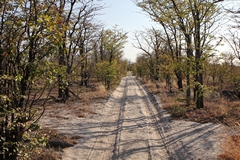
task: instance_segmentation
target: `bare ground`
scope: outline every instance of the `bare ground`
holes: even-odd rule
[[[155,160],[180,159],[217,159],[217,157],[222,151],[221,142],[224,140],[226,128],[221,125],[210,123],[201,124],[199,123],[181,120],[172,120],[169,114],[163,109],[160,100],[149,92],[138,82],[134,76],[129,76],[122,79],[121,83],[106,102],[94,103],[88,106],[93,111],[84,116],[78,116],[77,111],[85,108],[80,103],[64,104],[46,111],[41,121],[42,126],[56,130],[61,134],[81,137],[76,145],[64,149],[63,159],[68,160],[90,160],[129,159],[146,160],[151,159]]]

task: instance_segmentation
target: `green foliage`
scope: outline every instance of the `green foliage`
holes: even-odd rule
[[[122,56],[122,50],[124,47],[125,42],[126,44],[127,36],[127,32],[125,32],[121,29],[118,29],[117,26],[114,26],[113,29],[109,29],[104,31],[103,35],[101,40],[102,46],[107,54],[107,58],[109,62],[111,62],[116,59],[120,59]]]
[[[221,56],[215,57],[212,58],[211,61],[206,64],[206,76],[207,76],[211,77],[209,85],[212,85],[217,91],[228,90],[232,90],[239,91],[240,89],[240,72],[239,66],[235,64],[234,59],[231,54],[222,54]]]
[[[116,61],[115,61],[111,63],[110,63],[106,61],[102,61],[102,62],[97,63],[95,67],[95,73],[98,79],[100,79],[103,83],[106,88],[109,89],[118,82],[119,78],[117,72],[118,74],[118,70]]]
[[[33,131],[29,130],[29,131],[24,133],[22,142],[20,144],[19,142],[18,151],[18,157],[21,158],[26,159],[30,159],[30,154],[31,156],[32,152],[37,153],[39,152],[39,147],[45,147],[47,145],[49,137],[48,135],[40,135],[36,133]],[[38,124],[31,124],[33,128],[37,130],[41,128],[40,127]]]
[[[168,54],[161,54],[160,56],[160,60],[161,62],[159,66],[156,67],[159,67],[160,71],[160,73],[161,77],[162,77],[166,80],[166,84],[170,86],[172,85],[172,81],[174,76],[174,72],[175,68],[172,57]]]
[[[90,73],[94,68],[98,78],[102,80],[107,88],[109,89],[120,80],[121,76],[126,75],[127,69],[127,62],[121,60],[123,48],[127,38],[127,33],[116,27],[105,31],[101,37],[96,36],[100,25],[95,25],[92,20],[96,14],[95,13],[103,7],[95,5],[93,1],[89,0],[83,2],[77,1],[66,1],[65,3],[40,0],[33,1],[13,0],[2,1],[0,7],[1,26],[0,29],[0,111],[0,159],[16,159],[19,155],[24,157],[27,150],[31,151],[33,146],[46,143],[44,137],[32,137],[28,132],[40,129],[36,123],[39,119],[44,111],[45,104],[52,89],[57,86],[61,90],[65,92],[70,84],[70,76],[74,74],[79,79],[84,80],[90,77]],[[98,40],[101,39],[101,43],[103,50],[102,54],[104,58],[95,62],[98,64],[92,63],[92,48],[97,48]],[[44,96],[44,102],[38,100]],[[100,57],[98,52],[96,57]],[[79,57],[79,59],[74,58]]]
[[[167,36],[166,41],[171,52],[172,59],[181,59],[178,61],[176,60],[175,62],[181,62],[182,55],[180,54],[183,50],[186,58],[183,62],[184,67],[180,67],[187,78],[187,99],[191,99],[191,86],[194,85],[194,97],[197,93],[196,105],[200,108],[204,107],[203,106],[203,89],[202,91],[203,82],[204,64],[207,58],[206,54],[210,53],[213,49],[213,47],[209,45],[211,41],[215,40],[214,33],[214,25],[219,19],[221,12],[217,5],[210,0],[202,1],[196,1],[162,0],[148,1],[140,0],[136,0],[137,7],[139,7],[151,17],[151,19],[158,23],[162,28]],[[156,43],[154,48],[158,47]],[[151,45],[149,42],[149,48]],[[178,45],[180,44],[186,44],[184,45]]]
[[[175,117],[183,117],[186,113],[187,110],[185,106],[174,106],[170,108],[169,107],[169,111],[171,114],[172,115]]]
[[[54,74],[56,74],[52,64],[47,63],[46,59],[50,56],[54,56],[56,47],[59,43],[59,37],[62,37],[62,33],[56,25],[59,20],[51,3],[46,1],[20,1],[10,0],[1,3],[0,11],[0,15],[2,18],[0,32],[2,33],[0,39],[0,91],[0,159],[16,159],[21,153],[22,142],[24,141],[24,135],[28,130],[39,128],[26,125],[33,122],[41,116],[33,106],[38,98],[39,99],[46,88],[50,86],[55,81]]]
[[[118,63],[118,77],[120,80],[120,77],[127,76],[127,74],[129,66],[129,62],[126,60],[119,60]]]
[[[144,56],[139,56],[138,58],[137,56],[137,60],[134,64],[134,69],[133,71],[134,75],[137,75],[135,76],[140,77],[146,80],[149,80],[150,76],[150,73],[148,65],[148,59]]]
[[[127,37],[127,33],[122,30],[123,29],[118,29],[117,26],[114,26],[113,29],[109,29],[101,31],[100,47],[101,49],[99,55],[96,55],[96,52],[95,55],[95,61],[98,60],[98,56],[100,57],[100,61],[97,61],[94,67],[94,75],[100,80],[101,80],[106,88],[109,89],[114,85],[118,83],[122,76],[126,76],[128,67],[128,63],[126,60],[122,60],[122,54],[124,46],[126,42]]]

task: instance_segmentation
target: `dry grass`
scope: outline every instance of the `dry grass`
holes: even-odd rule
[[[223,99],[218,96],[216,96],[216,93],[208,94],[205,98],[205,107],[201,109],[197,109],[194,104],[189,105],[191,106],[186,106],[185,103],[185,93],[179,91],[175,88],[173,93],[169,93],[169,91],[167,87],[162,87],[166,84],[161,84],[161,88],[157,91],[156,86],[155,84],[151,84],[151,82],[144,83],[151,91],[156,93],[161,99],[161,100],[164,104],[164,108],[168,110],[172,115],[173,118],[178,119],[182,119],[203,123],[212,122],[217,123],[215,122],[226,124],[224,125],[231,126],[240,125],[240,100],[236,101],[229,101],[225,99]],[[235,122],[234,124],[232,123]]]
[[[224,142],[222,146],[225,146],[223,147],[224,153],[220,155],[219,154],[219,158],[223,160],[239,160],[240,158],[240,137],[239,135],[237,136],[228,136]]]
[[[69,113],[77,117],[81,117],[82,118],[86,117],[91,114],[95,114],[93,107],[91,107],[93,103],[101,103],[108,98],[108,94],[113,91],[106,91],[106,90],[102,83],[95,82],[89,87],[80,86],[76,84],[71,85],[70,90],[75,94],[74,96],[71,92],[69,100],[65,104],[56,102],[56,98],[51,99],[46,105],[46,111],[48,116],[61,120],[69,120],[72,117],[62,113]],[[18,158],[24,160],[30,159],[33,160],[57,160],[62,159],[63,148],[70,147],[76,144],[78,139],[82,138],[78,136],[61,135],[56,131],[49,129],[44,128],[39,130],[34,133],[37,138],[45,137],[49,140],[46,147],[38,146],[36,150],[31,151],[30,157]],[[58,92],[57,88],[54,88],[50,95],[54,97],[57,97]],[[43,101],[47,94],[45,94],[40,101]],[[41,104],[41,102],[38,103]]]
[[[145,86],[151,90],[151,92],[153,92],[155,94],[161,93],[160,92],[161,89],[159,88],[160,84],[155,84],[150,81],[146,81],[145,83],[145,81],[141,81]]]
[[[224,141],[221,145],[223,152],[218,158],[222,160],[240,160],[240,143],[239,126],[240,126],[238,121],[237,121],[233,118],[232,120],[228,119],[227,125],[228,123],[230,127],[231,125],[231,129],[229,126],[226,130],[228,136],[226,137]]]
[[[87,116],[87,114],[96,114],[90,107],[86,106],[83,107],[76,110],[75,109],[75,114],[78,118],[79,117],[83,118]]]
[[[80,100],[79,102],[83,104],[83,107],[79,108],[76,108],[74,114],[78,117],[85,117],[89,114],[96,114],[89,106],[90,104],[99,100],[106,99],[108,94],[108,93],[105,88],[103,84],[101,83],[95,83],[94,85],[88,88],[82,87],[85,88],[85,91],[81,93],[79,93]]]
[[[240,137],[239,133],[234,132],[235,129],[240,127],[240,100],[230,101],[226,99],[222,99],[217,93],[210,93],[206,95],[205,100],[205,107],[201,109],[197,109],[194,104],[189,106],[185,106],[185,95],[181,92],[175,90],[175,92],[170,94],[168,89],[166,87],[161,87],[159,91],[156,92],[156,88],[154,84],[150,84],[150,82],[145,83],[148,88],[159,96],[164,104],[163,107],[169,111],[174,119],[182,119],[202,123],[212,122],[213,123],[219,123],[224,124],[227,128],[231,128],[231,133],[228,133],[226,139],[222,145],[223,154],[219,155],[218,159],[227,160],[240,160]],[[161,84],[163,86],[166,84]]]
[[[83,92],[78,93],[79,98],[80,96],[80,101],[83,103],[88,104],[90,102],[95,101],[99,99],[105,99],[110,91],[106,91],[106,90],[103,84],[98,82],[99,83],[93,83],[95,84],[89,87],[81,87],[81,91]]]
[[[61,135],[57,133],[59,132],[46,128],[44,128],[37,131],[38,132],[33,132],[32,135],[36,138],[40,138],[44,136],[46,139],[47,143],[45,147],[41,146],[37,146],[37,148],[31,151],[29,157],[20,158],[18,159],[25,160],[57,160],[62,159],[62,149],[68,147],[75,145],[77,143],[77,139],[78,139],[82,138],[78,136],[73,136]]]
[[[217,123],[221,123],[225,125],[233,127],[238,126],[239,128],[240,120],[240,101],[234,101],[230,102],[224,99],[219,98],[219,96],[214,93],[208,94],[205,100],[205,108],[201,109],[196,109],[194,105],[186,107],[185,105],[185,94],[181,92],[177,91],[176,87],[173,88],[174,93],[169,93],[169,89],[166,87],[162,87],[166,84],[160,84],[161,88],[157,88],[157,86],[150,82],[145,82],[145,84],[151,91],[159,96],[164,104],[164,108],[168,110],[172,114],[173,118],[178,119],[183,119],[203,123],[212,122]],[[77,99],[79,103],[83,104],[81,108],[78,107],[74,108],[74,105],[71,109],[75,110],[75,114],[79,117],[85,117],[89,114],[94,114],[94,111],[88,107],[93,101],[95,102],[99,100],[107,98],[108,93],[103,85],[99,83],[94,83],[94,85],[88,88],[84,87],[76,88],[76,86],[71,87],[72,91],[77,94],[80,99],[81,100]],[[221,159],[229,160],[236,159],[240,159],[239,150],[240,152],[240,136],[236,136],[236,134],[229,134],[226,140],[222,146],[224,146],[224,153],[218,157]],[[49,147],[47,148],[40,148],[41,155],[40,153],[38,157],[34,156],[35,160],[42,159],[47,159],[51,160],[60,159],[61,155],[61,147]],[[76,101],[76,97],[71,97],[67,103],[69,103],[69,106]],[[61,116],[55,118],[66,118]],[[68,139],[64,137],[60,139]]]

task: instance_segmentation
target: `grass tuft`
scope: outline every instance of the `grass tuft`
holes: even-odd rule
[[[220,155],[219,156],[220,159],[225,160],[239,160],[240,158],[240,135],[236,136],[228,136],[225,141],[224,140],[223,147],[224,153]]]
[[[82,138],[79,136],[72,136],[62,135],[60,134],[56,131],[51,129],[45,128],[44,128],[34,132],[36,138],[46,137],[47,141],[47,143],[45,147],[43,146],[39,147],[32,151],[29,157],[19,158],[22,160],[29,160],[27,159],[34,160],[57,160],[62,159],[62,149],[68,147],[74,146],[77,142],[77,138],[78,139]]]
[[[160,93],[157,94],[161,98],[161,102],[165,105],[163,107],[171,114],[173,119],[182,119],[202,123],[209,123],[207,122],[215,123],[219,123],[225,125],[228,131],[231,130],[231,133],[226,134],[228,135],[225,140],[221,146],[222,146],[223,153],[217,157],[220,159],[225,160],[240,160],[240,137],[239,132],[234,131],[239,130],[240,122],[240,100],[229,101],[226,99],[222,99],[216,92],[212,93],[206,94],[204,101],[205,101],[205,107],[201,109],[197,109],[194,104],[189,106],[185,106],[185,95],[181,92],[175,92],[175,94],[170,94],[166,87],[161,87]],[[146,86],[152,91],[156,91],[156,87],[148,82]],[[164,84],[161,85],[164,86]]]
[[[172,116],[177,117],[175,118],[180,118],[185,117],[187,110],[187,108],[183,106],[173,106],[168,109],[168,110]]]

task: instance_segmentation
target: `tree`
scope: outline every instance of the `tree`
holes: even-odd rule
[[[240,14],[239,9],[239,5],[233,4],[233,6],[229,5],[226,5],[228,6],[224,8],[226,12],[227,17],[230,19],[231,25],[228,26],[228,33],[224,38],[228,45],[230,47],[228,52],[224,54],[221,55],[223,58],[226,70],[225,68],[225,71],[229,74],[228,78],[227,76],[220,76],[225,78],[225,81],[228,81],[229,84],[231,84],[229,89],[235,90],[235,91],[239,92],[239,87],[240,89],[239,82],[238,68],[239,67],[235,66],[237,61],[239,61],[240,57],[240,45],[239,26],[240,28],[239,22]],[[234,61],[235,59],[235,63]]]
[[[172,84],[174,72],[174,68],[175,68],[172,57],[170,56],[172,55],[166,54],[162,54],[159,59],[160,59],[161,63],[160,62],[159,68],[161,71],[161,76],[165,79],[166,83],[166,87],[168,87],[170,93],[174,92],[172,90]]]
[[[212,39],[210,34],[212,30],[213,25],[216,21],[215,19],[218,14],[219,16],[219,10],[216,5],[212,1],[200,0],[189,0],[185,1],[179,0],[172,0],[168,1],[164,0],[159,0],[149,1],[144,0],[135,2],[144,11],[156,22],[160,23],[162,27],[171,26],[179,26],[176,28],[180,31],[184,38],[185,43],[185,47],[187,58],[188,69],[186,73],[188,89],[187,87],[186,104],[190,106],[191,89],[190,91],[191,83],[191,78],[194,79],[196,103],[198,109],[203,107],[203,73],[202,75],[203,69],[201,64],[202,58],[204,52],[209,52],[210,49],[208,44]],[[194,66],[191,66],[191,61],[193,58],[195,62]],[[191,72],[191,68],[195,68],[194,74],[193,76]]]
[[[208,41],[213,39],[209,38],[211,35],[211,28],[213,28],[213,25],[216,21],[216,17],[219,15],[218,8],[214,3],[207,1],[205,1],[189,0],[190,6],[190,11],[192,15],[194,30],[193,35],[194,39],[195,57],[196,65],[195,63],[196,73],[195,77],[196,81],[196,102],[197,108],[202,108],[204,107],[203,96],[203,68],[204,70],[202,63],[204,51],[210,52],[207,50],[211,49],[208,45]]]
[[[84,1],[70,0],[72,1],[61,0],[56,6],[58,13],[62,20],[60,28],[62,29],[63,35],[61,44],[59,46],[59,66],[65,68],[66,68],[66,77],[59,77],[59,91],[58,96],[64,101],[68,100],[69,94],[69,82],[70,84],[69,78],[72,71],[73,65],[76,58],[78,53],[79,54],[78,58],[80,61],[81,72],[80,70],[81,81],[80,84],[87,86],[87,82],[86,63],[87,58],[86,57],[88,52],[94,48],[89,45],[91,40],[93,40],[98,27],[98,25],[93,24],[93,20],[98,11],[102,9],[103,7],[97,5],[91,0]]]
[[[239,23],[240,17],[239,6],[240,8],[239,3],[238,5],[234,5],[234,7],[230,8],[224,8],[227,13],[228,18],[229,17],[231,24],[228,28],[228,33],[224,38],[227,43],[230,47],[231,51],[232,51],[236,58],[240,59],[240,45],[239,47],[240,42],[239,29],[240,25]]]
[[[144,54],[139,56],[138,56],[135,63],[134,62],[133,72],[137,77],[141,77],[144,80],[148,80],[150,79],[149,74],[150,76],[150,73],[148,65],[149,62],[147,61],[149,61],[148,56],[147,58]]]
[[[114,26],[113,29],[104,30],[101,32],[100,41],[100,47],[99,45],[100,51],[100,57],[101,61],[96,65],[104,66],[105,70],[100,70],[102,72],[108,71],[105,73],[107,74],[102,74],[105,77],[101,79],[104,79],[107,89],[110,89],[112,81],[115,79],[115,74],[117,71],[117,64],[119,64],[120,60],[122,57],[122,55],[123,49],[127,39],[127,32],[125,32],[121,29],[118,29],[117,26]],[[101,73],[98,72],[97,74],[101,74]],[[99,71],[99,68],[97,70]]]
[[[22,146],[21,142],[26,132],[36,127],[36,122],[39,118],[33,108],[34,103],[42,96],[43,91],[51,84],[52,76],[45,79],[42,77],[48,76],[44,73],[53,73],[47,66],[42,68],[46,58],[55,53],[56,46],[59,42],[59,38],[62,36],[61,33],[56,25],[58,20],[57,16],[54,11],[53,3],[46,1],[35,0],[31,1],[18,1],[13,0],[1,2],[0,15],[0,34],[1,38],[0,43],[0,104],[0,159],[16,159]],[[43,87],[39,88],[36,86],[40,83]],[[42,105],[44,112],[45,101]]]
[[[104,31],[104,34],[102,38],[102,46],[106,56],[106,60],[110,63],[115,59],[120,59],[122,56],[122,50],[124,47],[125,42],[126,44],[127,36],[127,32],[125,32],[121,29],[118,29],[117,26],[114,26],[113,29],[109,29]]]
[[[179,31],[178,27],[174,24],[174,20],[173,19],[170,25],[165,24],[161,20],[160,23],[162,25],[164,32],[166,35],[167,39],[166,44],[167,44],[169,49],[169,53],[172,58],[172,59],[176,65],[176,67],[174,67],[174,71],[177,78],[177,82],[178,88],[180,91],[183,91],[182,74],[182,68],[180,67],[182,62],[182,33],[180,32]]]
[[[160,62],[160,55],[166,53],[166,46],[165,39],[166,39],[161,32],[153,28],[151,29],[150,29],[145,32],[140,32],[138,35],[136,32],[135,37],[137,44],[133,44],[134,47],[139,49],[143,51],[144,53],[148,58],[148,63],[150,74],[151,80],[156,83],[159,81],[160,77],[160,72],[159,68]]]

